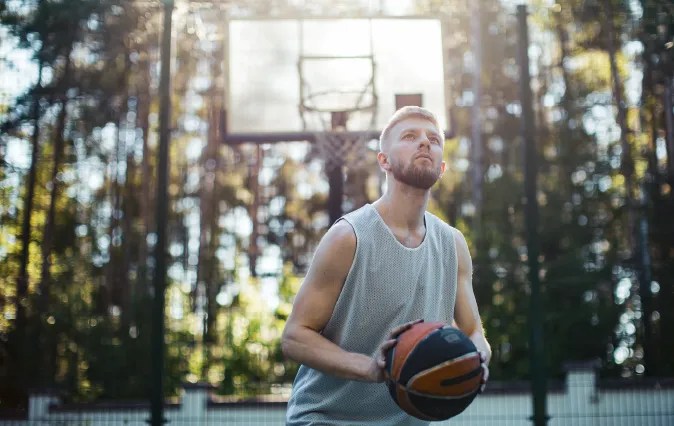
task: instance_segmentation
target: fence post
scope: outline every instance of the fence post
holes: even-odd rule
[[[525,214],[527,242],[527,254],[529,270],[528,276],[531,290],[530,299],[530,312],[529,316],[530,332],[531,376],[533,400],[533,414],[532,419],[534,426],[545,426],[549,418],[547,414],[547,390],[543,336],[543,299],[541,294],[539,274],[540,268],[538,257],[539,256],[537,182],[538,156],[535,138],[534,117],[528,54],[529,42],[527,19],[528,14],[526,5],[518,5],[517,10],[519,41],[518,58],[520,70],[520,101],[522,109],[522,127],[521,131],[524,143],[525,165],[524,182],[526,199]]]
[[[565,363],[564,368],[566,372],[566,388],[570,395],[573,394],[576,401],[584,401],[584,403],[597,402],[597,375],[596,371],[599,366],[599,361],[595,361],[573,362]]]
[[[207,383],[185,383],[183,386],[184,392],[182,400],[178,422],[180,424],[201,424],[207,422],[207,413],[209,393],[213,387]]]
[[[28,418],[29,422],[39,421],[43,421],[47,419],[49,415],[49,406],[60,402],[57,394],[55,391],[48,389],[41,389],[39,390],[31,390],[29,394],[28,409]]]
[[[156,239],[154,251],[152,322],[151,347],[152,371],[151,369],[150,412],[149,423],[153,426],[162,426],[166,421],[164,414],[164,393],[165,325],[164,320],[165,308],[166,274],[167,266],[166,239],[169,206],[168,201],[170,121],[171,102],[170,91],[170,80],[172,15],[174,7],[174,0],[163,0],[164,6],[163,32],[162,36],[161,59],[159,121],[159,140],[157,174]]]

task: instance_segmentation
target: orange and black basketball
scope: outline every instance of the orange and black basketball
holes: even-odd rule
[[[397,337],[397,344],[387,353],[386,364],[389,391],[394,401],[405,411],[412,416],[429,421],[444,420],[457,415],[464,411],[479,392],[484,372],[481,363],[480,355],[472,341],[460,330],[440,322],[422,322],[414,325]]]

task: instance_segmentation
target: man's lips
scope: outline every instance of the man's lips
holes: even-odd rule
[[[432,162],[433,160],[431,156],[426,154],[420,154],[415,157],[415,159],[417,159],[422,158],[427,159]]]

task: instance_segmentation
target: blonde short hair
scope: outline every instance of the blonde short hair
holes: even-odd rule
[[[392,116],[380,135],[379,146],[380,151],[383,151],[384,142],[389,138],[391,130],[395,125],[408,118],[415,117],[425,119],[431,122],[437,129],[443,139],[444,137],[444,132],[440,125],[436,115],[429,110],[418,106],[404,106],[396,111]]]

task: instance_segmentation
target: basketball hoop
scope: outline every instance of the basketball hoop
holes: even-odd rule
[[[367,160],[368,153],[367,144],[372,137],[371,132],[361,131],[354,132],[346,130],[353,126],[360,129],[372,129],[374,125],[377,109],[377,97],[371,90],[370,82],[362,91],[343,91],[338,90],[315,93],[307,97],[317,102],[308,105],[304,104],[300,106],[303,120],[308,124],[325,130],[315,132],[314,136],[319,156],[323,159],[326,171],[331,171],[338,167],[346,167],[352,170],[364,166]]]
[[[227,96],[223,116],[223,134],[228,144],[309,141],[313,145],[307,161],[324,160],[324,170],[328,182],[327,207],[331,224],[343,214],[345,191],[365,192],[363,181],[368,175],[364,169],[375,166],[374,142],[400,104],[411,102],[423,106],[435,111],[447,111],[448,86],[451,76],[446,69],[447,60],[438,53],[448,51],[444,43],[443,28],[449,27],[441,17],[410,16],[404,17],[384,16],[352,17],[300,15],[296,17],[274,19],[259,19],[246,17],[230,19],[227,28],[228,48],[226,58],[228,65],[226,75]],[[402,63],[398,53],[402,51],[416,52],[426,59],[423,67]],[[414,100],[397,99],[400,93],[418,95]],[[275,78],[269,78],[269,70],[273,70]],[[347,196],[365,198],[360,193]]]
[[[363,167],[367,163],[368,151],[367,147],[368,135],[364,132],[359,134],[340,132],[315,132],[315,139],[320,156],[323,160],[326,171],[331,171],[338,167],[346,167],[350,169],[355,169]]]
[[[304,130],[313,129],[317,150],[324,163],[326,172],[333,172],[338,168],[347,167],[351,169],[362,167],[367,159],[367,150],[368,134],[361,130],[370,130],[376,127],[378,100],[375,82],[376,70],[371,19],[365,26],[353,22],[345,28],[357,32],[365,30],[361,34],[363,43],[345,48],[339,43],[330,47],[316,45],[313,37],[305,37],[305,22],[301,20],[298,24],[299,54],[297,66],[300,79],[300,97],[299,110]],[[359,130],[356,132],[347,132],[347,130]],[[310,28],[316,25],[307,24]],[[333,40],[339,42],[339,38]]]

